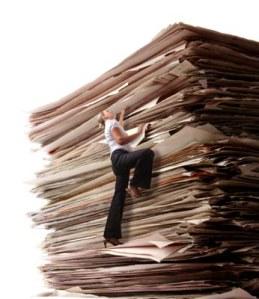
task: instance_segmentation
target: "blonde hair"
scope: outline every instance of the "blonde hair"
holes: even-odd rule
[[[105,121],[104,121],[102,113],[100,112],[97,117],[98,123],[98,127],[100,128],[104,128],[105,124]]]

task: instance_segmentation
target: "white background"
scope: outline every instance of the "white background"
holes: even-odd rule
[[[42,168],[44,163],[44,153],[31,151],[35,146],[27,138],[29,127],[28,118],[30,111],[42,105],[55,101],[64,96],[113,67],[123,59],[147,43],[162,29],[176,22],[183,22],[241,36],[259,41],[258,1],[219,1],[180,1],[150,1],[120,1],[74,0],[12,1],[0,1],[0,76],[1,166],[1,218],[1,291],[1,298],[28,298],[42,291],[44,287],[43,278],[37,268],[45,257],[39,247],[44,235],[44,230],[31,227],[32,223],[25,213],[39,209],[43,201],[30,191],[31,187],[26,181],[34,178],[34,173]]]

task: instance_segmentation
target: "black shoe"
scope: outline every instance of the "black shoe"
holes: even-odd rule
[[[105,238],[103,242],[104,242],[105,249],[107,246],[107,242],[109,242],[113,245],[115,245],[124,244],[116,238]]]

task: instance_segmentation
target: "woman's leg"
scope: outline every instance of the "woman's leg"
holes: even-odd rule
[[[124,173],[116,176],[115,190],[110,207],[109,211],[104,232],[104,237],[107,238],[121,238],[121,223],[123,212],[124,205],[126,194],[126,188],[128,184],[129,176],[129,171]]]
[[[141,187],[145,189],[150,189],[151,185],[152,173],[153,161],[154,157],[154,153],[151,149],[151,151],[147,151],[144,155],[139,158],[136,163],[133,177],[130,180],[130,185],[138,187]]]
[[[151,186],[152,171],[154,155],[154,151],[149,148],[144,148],[146,149],[142,149],[131,152],[126,152],[119,156],[119,157],[116,162],[117,166],[117,168],[124,169],[129,169],[135,167],[134,174],[131,180],[130,181],[130,185],[147,189],[149,189]]]

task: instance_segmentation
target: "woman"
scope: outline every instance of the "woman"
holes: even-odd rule
[[[108,215],[104,232],[104,247],[109,242],[114,245],[122,244],[122,242],[117,239],[121,238],[121,222],[125,198],[127,189],[132,197],[139,197],[141,194],[141,189],[149,189],[151,185],[152,169],[154,156],[154,152],[148,148],[136,150],[135,151],[129,143],[141,135],[146,131],[148,124],[141,124],[138,128],[138,132],[129,136],[123,128],[123,121],[125,110],[122,111],[118,122],[113,112],[104,109],[98,116],[98,121],[101,126],[105,128],[104,131],[105,138],[110,150],[110,157],[112,164],[112,170],[116,177],[115,189]],[[135,167],[133,176],[129,181],[130,169]]]

